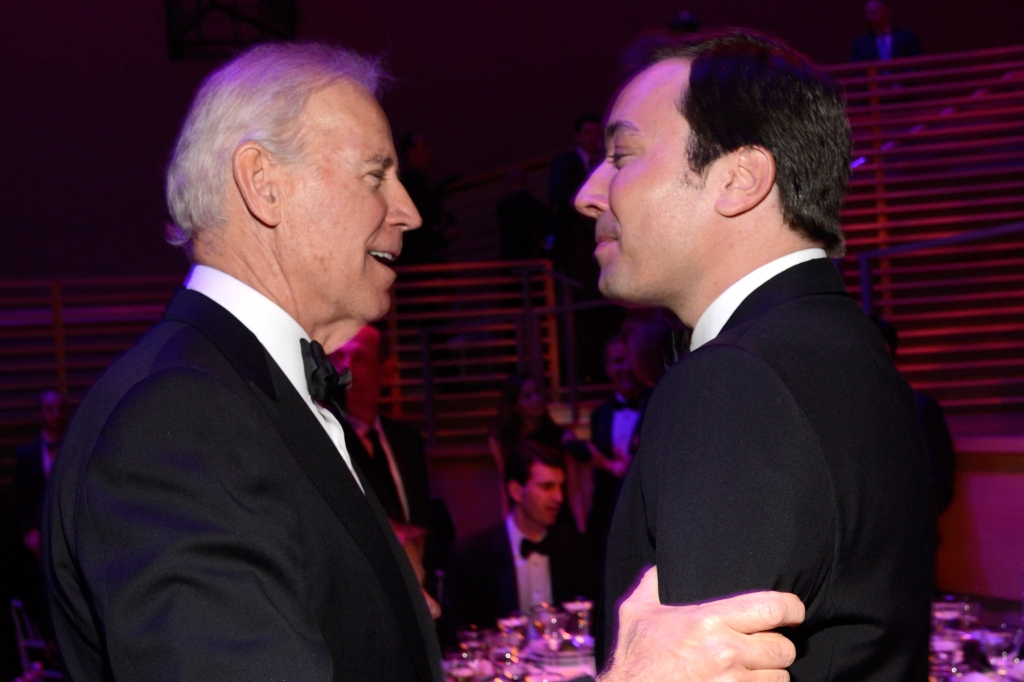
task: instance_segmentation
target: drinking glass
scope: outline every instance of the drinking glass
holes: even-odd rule
[[[584,644],[591,633],[591,613],[593,606],[592,601],[580,600],[563,603],[563,607],[567,613],[569,613],[571,618],[568,630],[578,644]]]
[[[978,631],[977,636],[983,652],[996,673],[1002,676],[1006,676],[1010,668],[1014,665],[1019,649],[1013,648],[1017,633],[1014,629],[1006,628],[1005,625],[999,629]]]

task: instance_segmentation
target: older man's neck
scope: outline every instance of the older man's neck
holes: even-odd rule
[[[311,338],[320,342],[327,353],[331,353],[352,337],[362,325],[354,322],[350,324],[337,323],[331,324],[321,324],[317,321],[325,316],[318,316],[305,305],[300,294],[295,290],[271,252],[260,248],[244,249],[231,246],[232,240],[214,237],[196,238],[193,249],[193,262],[214,268],[232,276],[254,289],[276,304],[291,316],[306,332]]]

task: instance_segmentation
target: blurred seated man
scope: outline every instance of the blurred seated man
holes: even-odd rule
[[[67,408],[65,399],[58,391],[48,390],[39,395],[42,428],[38,439],[16,450],[13,487],[19,520],[24,543],[38,557],[40,553],[40,516],[46,485],[59,450],[67,422]]]
[[[456,627],[472,623],[482,627],[493,626],[496,619],[514,612],[528,613],[534,606],[543,602],[558,604],[578,596],[593,597],[596,591],[596,571],[589,545],[581,534],[570,525],[555,524],[563,501],[563,486],[565,479],[565,462],[562,453],[530,441],[523,441],[515,455],[507,461],[505,470],[506,490],[513,504],[512,510],[504,520],[458,544],[454,550],[445,586],[444,611],[446,622]]]

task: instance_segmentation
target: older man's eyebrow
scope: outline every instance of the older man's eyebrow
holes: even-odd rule
[[[605,138],[608,143],[621,131],[637,133],[639,132],[639,128],[634,124],[627,120],[619,120],[609,123],[605,130]]]
[[[395,160],[393,156],[387,154],[379,153],[378,154],[374,154],[364,158],[364,161],[369,164],[381,166],[385,171],[395,164]]]

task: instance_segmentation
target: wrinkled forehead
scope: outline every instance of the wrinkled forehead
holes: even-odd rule
[[[310,96],[301,117],[304,133],[315,136],[320,135],[344,139],[349,144],[378,146],[384,144],[389,147],[393,146],[390,128],[386,115],[375,97],[362,86],[353,81],[343,80],[319,89]]]

